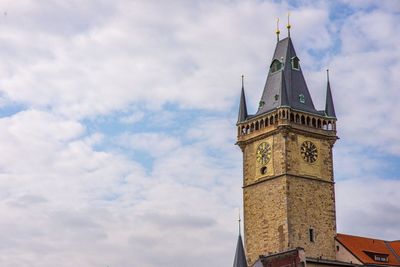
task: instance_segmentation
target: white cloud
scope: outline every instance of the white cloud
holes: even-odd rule
[[[178,264],[184,265],[208,255],[213,255],[208,264],[218,266],[230,259],[234,244],[230,239],[234,230],[234,207],[239,206],[240,198],[240,176],[232,178],[238,170],[226,170],[208,159],[200,144],[181,145],[179,139],[165,135],[147,134],[128,135],[121,137],[127,147],[149,151],[155,159],[154,169],[149,176],[137,163],[114,154],[94,150],[93,146],[107,138],[98,134],[86,136],[84,126],[77,122],[36,110],[29,110],[1,120],[0,146],[12,150],[11,160],[4,156],[0,158],[0,189],[2,222],[0,226],[0,234],[4,240],[3,252],[14,257],[0,257],[1,265],[23,266],[28,262],[34,262],[41,266],[63,266],[78,265],[83,266],[100,265],[106,263],[110,265],[129,264],[133,261],[143,266],[154,266],[153,255],[163,255],[159,261],[168,266],[177,266],[176,257],[181,254],[185,255]],[[151,245],[153,249],[143,252],[143,247]],[[64,258],[69,258],[69,262],[58,262]],[[9,162],[13,159],[21,159],[14,162]]]
[[[341,133],[347,141],[370,146],[385,153],[400,155],[400,140],[396,130],[400,127],[400,112],[395,107],[400,97],[398,86],[400,81],[398,75],[394,75],[393,71],[399,68],[400,53],[398,49],[397,30],[394,25],[398,17],[378,10],[367,14],[363,12],[352,15],[344,25],[341,33],[342,47],[342,52],[333,58],[331,65],[335,72],[333,82],[340,125]],[[378,28],[383,30],[376,32]]]
[[[120,121],[125,124],[132,124],[136,123],[140,121],[144,118],[144,112],[138,111],[139,112],[135,112],[127,116],[120,118]]]
[[[164,134],[150,133],[140,133],[138,134],[124,134],[119,137],[117,141],[118,144],[129,149],[144,151],[148,153],[153,157],[168,156],[177,149],[181,146],[180,141],[176,138],[168,136]]]
[[[400,195],[397,189],[400,185],[399,180],[383,180],[385,179],[365,180],[360,179],[358,180],[350,180],[337,183],[336,193],[337,205],[337,219],[341,222],[338,226],[338,231],[344,233],[349,233],[357,235],[372,237],[389,240],[397,240],[400,235],[400,231],[398,227],[398,223],[400,208],[398,204],[400,201]]]
[[[273,50],[274,40],[265,36],[268,29],[273,37],[274,20],[265,17],[265,13],[285,14],[286,7],[266,2],[240,3],[207,2],[190,5],[177,2],[168,4],[150,1],[128,2],[121,1],[111,7],[104,3],[94,6],[89,2],[80,6],[78,14],[73,12],[77,4],[40,4],[30,1],[28,7],[9,4],[9,12],[0,33],[6,41],[0,55],[10,59],[7,65],[3,65],[4,73],[1,82],[2,90],[10,100],[38,107],[49,107],[56,112],[77,118],[107,113],[114,110],[122,110],[132,103],[144,103],[149,108],[159,108],[162,104],[173,102],[183,107],[227,110],[239,90],[240,76],[245,70],[252,80],[262,76],[267,65],[265,58],[271,56],[265,52]],[[320,47],[327,47],[329,38],[323,24],[316,24],[322,20],[327,21],[327,12],[322,9],[307,7],[293,12],[298,16],[306,16],[307,20],[299,20],[297,23],[299,42],[305,45],[312,43]],[[309,24],[314,24],[313,28],[320,32],[319,38],[307,31]],[[53,19],[54,14],[60,14],[52,25],[46,22]],[[29,22],[29,32],[20,27]],[[23,15],[26,21],[20,21]]]

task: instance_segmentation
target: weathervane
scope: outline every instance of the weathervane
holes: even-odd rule
[[[290,12],[288,12],[287,17],[287,26],[286,27],[288,31],[288,37],[290,37],[290,27],[291,29],[290,20]]]
[[[241,236],[241,222],[240,211],[240,207],[239,210],[239,216],[238,220],[239,228],[239,236]]]
[[[277,29],[276,27],[277,40],[279,43],[279,36],[280,32],[279,27],[279,18],[277,18]]]

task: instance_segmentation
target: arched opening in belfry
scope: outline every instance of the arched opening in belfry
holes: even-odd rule
[[[299,114],[296,114],[296,123],[300,123],[300,118]]]
[[[275,115],[275,119],[274,123],[277,124],[278,122],[278,114]]]
[[[294,122],[294,115],[292,112],[290,115],[290,122]]]
[[[274,124],[273,117],[274,116],[270,116],[269,123],[271,125],[273,125]]]
[[[255,123],[252,123],[250,127],[250,132],[254,132],[254,127],[255,129],[254,124]]]
[[[282,116],[285,120],[286,116],[286,113],[284,109],[282,112]]]
[[[305,118],[303,114],[301,117],[301,124],[305,125]]]
[[[314,118],[312,118],[312,125],[313,127],[317,127],[316,123],[316,119]]]
[[[330,130],[332,130],[332,125],[331,121],[328,121],[327,129]]]
[[[259,123],[258,120],[255,124],[255,130],[259,130]]]
[[[310,117],[307,116],[306,121],[306,123],[309,127],[310,125]]]
[[[317,127],[320,128],[322,127],[321,122],[321,121],[319,118],[317,122]]]
[[[264,128],[264,119],[261,119],[260,124],[260,129]]]

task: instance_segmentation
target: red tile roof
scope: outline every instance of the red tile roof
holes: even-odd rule
[[[348,235],[344,234],[337,234],[337,241],[339,242],[353,254],[357,258],[365,264],[386,265],[396,266],[400,266],[400,261],[398,257],[393,252],[400,256],[400,241],[395,241],[391,242],[377,239],[355,236]],[[374,260],[374,254],[383,255],[388,255],[388,262],[383,262]]]
[[[398,258],[400,258],[400,240],[398,241],[394,241],[390,242],[389,241],[390,245],[396,254],[397,254]]]

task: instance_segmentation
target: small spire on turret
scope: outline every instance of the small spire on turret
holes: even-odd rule
[[[276,27],[277,41],[279,42],[280,29],[279,28],[279,18],[277,18],[277,27]]]
[[[288,31],[288,37],[290,37],[290,31],[291,27],[290,22],[290,12],[288,12],[287,17],[287,26],[286,27]]]
[[[242,82],[241,95],[239,107],[238,119],[238,123],[241,122],[245,121],[248,115],[246,102],[244,88],[244,75],[242,75],[241,78],[242,78]]]
[[[329,75],[329,69],[327,69],[327,84],[326,101],[325,112],[328,117],[331,117],[336,118],[335,110],[333,100],[330,84]]]

